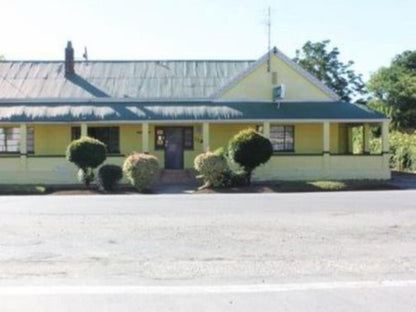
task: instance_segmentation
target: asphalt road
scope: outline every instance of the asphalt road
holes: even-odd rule
[[[137,311],[138,306],[151,311],[189,310],[208,311],[253,311],[256,306],[262,311],[276,311],[277,306],[286,311],[416,311],[416,191],[390,191],[386,192],[356,192],[289,194],[185,195],[0,197],[0,311],[24,311],[26,307],[32,311],[90,311],[100,306],[100,311]]]

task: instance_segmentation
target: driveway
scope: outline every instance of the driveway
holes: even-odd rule
[[[137,300],[153,311],[166,311],[157,298],[164,298],[173,305],[189,293],[207,303],[207,307],[231,306],[227,300],[241,304],[238,310],[264,300],[277,304],[277,298],[288,298],[287,311],[303,310],[294,298],[304,298],[303,305],[320,296],[330,307],[337,302],[348,311],[355,307],[354,311],[388,311],[397,300],[407,303],[395,311],[406,311],[416,307],[416,233],[416,191],[382,191],[378,192],[303,193],[291,194],[227,194],[191,195],[155,195],[0,197],[0,311],[20,311],[11,309],[38,300],[46,300],[45,306],[53,306],[50,300],[68,300],[68,307],[79,301],[88,306],[82,287],[93,287],[102,297],[103,304],[112,298],[107,292],[112,292],[116,301],[130,302],[129,308],[136,307]],[[53,287],[57,285],[70,287],[64,298],[51,296],[39,297],[35,294],[43,289],[29,287]],[[392,304],[376,310],[369,309],[369,302],[375,303],[383,298]],[[165,287],[149,293],[139,287]],[[220,287],[241,287],[228,292]],[[366,293],[369,301],[356,296]],[[27,286],[16,290],[10,290],[11,286]],[[391,280],[394,286],[378,283]],[[7,294],[9,290],[26,297]],[[209,296],[205,292],[209,287],[214,287]],[[347,283],[359,283],[350,289]],[[272,311],[273,305],[262,310]],[[120,289],[127,290],[122,295]]]

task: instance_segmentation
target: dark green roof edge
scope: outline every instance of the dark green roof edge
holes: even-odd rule
[[[102,101],[79,100],[75,101],[57,101],[49,100],[44,102],[38,101],[34,102],[28,101],[0,101],[0,122],[90,122],[121,121],[125,122],[144,121],[229,121],[236,121],[299,120],[309,121],[314,120],[332,120],[355,121],[364,120],[385,121],[389,120],[384,115],[373,111],[366,106],[342,102],[282,102],[278,104],[270,102],[216,101],[115,101],[108,100]]]

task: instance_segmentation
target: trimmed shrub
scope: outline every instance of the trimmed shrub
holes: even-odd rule
[[[81,173],[78,173],[78,178],[88,187],[91,181],[93,181],[94,177],[93,169],[97,167],[105,161],[106,157],[106,145],[98,140],[90,137],[84,137],[73,141],[69,144],[67,148],[66,155],[67,160],[73,163],[80,169]]]
[[[155,156],[142,153],[134,153],[127,157],[123,165],[123,171],[126,177],[133,186],[140,192],[145,192],[149,191],[152,184],[156,178],[159,172],[159,164],[157,159]]]
[[[221,156],[217,155],[212,152],[207,152],[199,155],[195,158],[194,163],[194,167],[196,171],[200,174],[198,177],[203,179],[204,183],[203,187],[212,187],[216,188],[229,186],[231,182],[231,177],[232,173],[228,166],[226,157]]]
[[[248,129],[239,132],[230,140],[228,149],[230,158],[242,167],[246,175],[246,183],[250,185],[252,172],[258,166],[267,162],[273,154],[273,149],[270,140],[259,133],[252,129]]]
[[[94,181],[95,177],[95,175],[92,169],[90,168],[87,168],[83,169],[79,169],[77,173],[77,177],[79,182],[82,183],[88,187],[90,184],[90,183]]]
[[[227,158],[228,156],[227,150],[223,147],[220,147],[214,151],[214,154],[218,156],[220,156],[224,158]]]
[[[121,166],[116,165],[112,165],[111,164],[107,165],[101,166],[98,172],[98,182],[101,188],[102,188],[106,191],[109,192],[113,191],[118,182],[121,180],[123,175]]]

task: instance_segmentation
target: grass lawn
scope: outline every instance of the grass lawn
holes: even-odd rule
[[[374,180],[346,180],[344,181],[284,181],[270,182],[254,183],[250,186],[236,187],[225,189],[205,189],[197,191],[196,193],[210,193],[214,192],[227,193],[239,193],[237,192],[251,193],[266,192],[264,193],[277,192],[319,192],[336,191],[381,190],[389,190],[400,189],[388,183],[388,181]]]
[[[41,195],[46,194],[50,192],[49,188],[39,185],[13,185],[0,184],[0,195]]]

